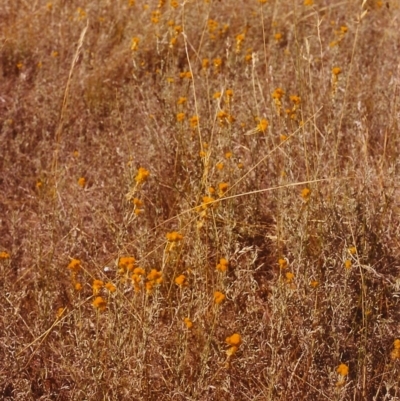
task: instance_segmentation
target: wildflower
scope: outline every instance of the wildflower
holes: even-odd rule
[[[105,286],[107,290],[111,293],[115,292],[116,290],[116,288],[114,284],[110,282],[108,283],[106,283]]]
[[[218,91],[213,94],[213,99],[217,99],[216,100],[221,98],[221,92]]]
[[[232,89],[227,89],[225,93],[227,98],[228,99],[232,97],[233,97],[234,93]]]
[[[222,292],[218,291],[215,291],[214,294],[214,301],[216,304],[220,304],[224,301],[226,297],[225,296]]]
[[[97,296],[92,303],[92,304],[96,309],[97,307],[100,311],[104,311],[106,309],[107,303],[101,296]]]
[[[349,369],[347,365],[343,363],[341,363],[337,368],[336,370],[339,375],[343,376],[343,377],[348,375],[349,371]]]
[[[150,294],[152,293],[154,285],[154,282],[152,281],[147,281],[145,285],[146,288],[146,292]]]
[[[216,70],[218,70],[222,65],[222,59],[220,58],[217,58],[213,59],[213,64]]]
[[[86,183],[86,179],[84,177],[80,177],[78,180],[78,185],[82,187],[82,188],[84,187]]]
[[[278,88],[275,89],[272,94],[273,99],[278,100],[280,100],[285,93],[282,89],[278,87]]]
[[[357,253],[357,248],[354,246],[353,246],[348,249],[348,250],[351,255],[353,255]]]
[[[210,19],[209,19],[207,23],[208,27],[209,33],[213,33],[217,28],[218,26],[218,22],[214,20]]]
[[[142,278],[140,274],[133,274],[132,277],[131,277],[135,292],[140,292],[140,286],[142,282]]]
[[[301,102],[301,98],[299,96],[295,95],[291,95],[290,98],[290,99],[295,105],[299,105]]]
[[[135,206],[138,207],[142,207],[143,205],[143,201],[137,198],[134,198],[132,201]]]
[[[151,21],[153,24],[158,24],[160,19],[160,11],[157,10],[152,12]]]
[[[135,259],[134,257],[121,257],[119,260],[118,266],[124,270],[132,271],[134,269]]]
[[[313,280],[315,281],[311,281],[310,285],[313,289],[314,288],[318,287],[319,283],[320,282]]]
[[[162,272],[155,269],[151,269],[150,273],[147,275],[147,279],[148,281],[152,281],[157,284],[161,284],[163,280],[162,276]]]
[[[83,287],[82,288],[82,284],[78,282],[76,282],[74,286],[75,290],[77,291],[81,291]]]
[[[282,33],[275,33],[274,36],[275,41],[278,42],[281,40],[283,36]]]
[[[236,51],[238,54],[241,50],[242,42],[243,42],[245,38],[245,34],[243,33],[236,36]]]
[[[228,345],[235,346],[237,347],[241,345],[242,341],[241,335],[237,333],[234,333],[234,334],[226,338],[225,341]]]
[[[304,0],[304,5],[306,6],[310,6],[314,4],[314,1],[312,0]]]
[[[189,79],[193,78],[192,77],[192,73],[190,71],[186,71],[184,74],[184,78]]]
[[[77,8],[78,20],[80,20],[85,19],[86,15],[85,9],[84,11],[83,9],[79,7]]]
[[[177,8],[179,5],[178,1],[174,0],[173,0],[170,2],[170,6],[173,8]]]
[[[198,126],[199,122],[199,118],[198,116],[194,116],[192,117],[191,117],[189,121],[192,128],[196,128]]]
[[[145,270],[143,268],[139,267],[138,267],[134,269],[133,272],[135,274],[139,276],[144,276],[145,274]]]
[[[286,141],[288,137],[286,135],[282,134],[280,136],[281,143],[282,142]]]
[[[181,233],[174,231],[166,234],[166,236],[167,240],[171,242],[175,242],[179,241],[183,239],[183,235]]]
[[[288,262],[287,263],[286,259],[280,258],[278,261],[279,266],[282,271],[284,269],[287,268]]]
[[[59,307],[56,313],[56,316],[58,319],[61,318],[67,308],[60,307],[60,309]]]
[[[209,196],[205,196],[202,198],[202,202],[203,201],[201,205],[202,209],[206,210],[208,208],[209,204],[212,204],[215,200],[215,199]]]
[[[209,60],[208,58],[204,58],[202,61],[202,68],[204,69],[208,69],[209,67]]]
[[[269,123],[268,122],[266,119],[261,119],[259,122],[258,126],[257,124],[257,130],[260,132],[265,132],[267,128]]]
[[[179,286],[180,287],[186,286],[188,285],[187,281],[186,276],[182,274],[175,278],[175,284]]]
[[[261,4],[263,4],[267,3],[267,0],[259,0],[257,1]]]
[[[133,51],[137,51],[139,46],[140,38],[136,37],[133,37],[131,41],[131,50]]]
[[[400,359],[400,339],[395,339],[393,345],[393,350],[392,350],[390,355],[392,360]]]
[[[222,182],[218,184],[219,191],[218,195],[221,197],[224,196],[225,192],[228,190],[229,186],[229,184],[224,182]]]
[[[186,317],[183,319],[184,323],[189,330],[193,325],[193,322],[187,317]]]
[[[150,172],[144,168],[142,167],[141,166],[138,170],[138,172],[135,178],[135,181],[138,183],[136,184],[141,184],[145,182],[150,174]]]
[[[72,272],[77,273],[81,268],[81,261],[77,259],[72,259],[70,263],[69,262],[68,267]]]
[[[104,286],[104,282],[101,280],[94,279],[93,284],[92,283],[93,294],[96,295],[100,292],[101,288]]]
[[[216,164],[216,166],[218,170],[222,170],[224,166],[224,163],[220,162]]]
[[[249,54],[246,54],[244,58],[246,63],[249,64],[252,62],[253,57],[251,53],[247,53]]]
[[[177,102],[178,105],[182,105],[186,103],[187,102],[187,98],[185,97],[179,97],[178,101]]]
[[[332,70],[332,74],[336,77],[340,74],[341,74],[342,71],[340,67],[333,67]]]
[[[184,121],[185,117],[185,113],[179,112],[181,113],[177,113],[176,117],[178,122],[180,122]]]
[[[232,156],[232,152],[229,151],[225,153],[225,157],[226,159],[230,159]]]
[[[302,188],[301,194],[301,198],[302,196],[303,200],[307,201],[309,199],[311,192],[312,191],[308,188],[304,188],[303,190]]]
[[[350,269],[352,265],[352,264],[351,260],[347,259],[348,260],[345,260],[344,264],[346,269]]]
[[[0,253],[0,259],[10,259],[10,254],[8,252],[4,251],[3,251],[1,252]]]
[[[290,272],[288,272],[285,274],[286,280],[287,283],[291,283],[294,278],[294,274]]]
[[[223,258],[221,258],[219,262],[219,264],[217,264],[216,269],[221,272],[225,272],[227,270],[229,263],[227,259]]]

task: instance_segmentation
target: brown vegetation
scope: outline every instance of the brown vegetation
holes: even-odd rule
[[[0,400],[399,400],[400,360],[400,136],[399,132],[400,36],[399,5],[397,1],[259,0],[203,0],[27,1],[2,1],[0,7],[0,358]]]

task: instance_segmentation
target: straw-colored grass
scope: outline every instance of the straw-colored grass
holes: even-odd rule
[[[281,400],[400,400],[400,178],[399,92],[400,10],[398,1],[322,1],[143,0],[21,1],[3,1],[0,6],[0,359],[0,400]]]

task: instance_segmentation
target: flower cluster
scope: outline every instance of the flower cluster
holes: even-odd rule
[[[229,263],[227,259],[223,258],[222,257],[216,267],[217,270],[221,272],[225,272],[227,270]]]
[[[235,333],[225,339],[225,341],[230,347],[226,352],[228,356],[228,357],[233,356],[237,351],[242,342],[241,334]]]

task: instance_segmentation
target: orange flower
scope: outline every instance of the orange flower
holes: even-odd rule
[[[78,185],[82,187],[82,188],[84,187],[86,183],[86,179],[84,177],[80,177],[78,180]]]
[[[224,301],[226,297],[225,296],[222,292],[218,291],[215,291],[214,294],[214,301],[216,304],[220,304]]]
[[[99,297],[96,297],[92,303],[92,304],[96,309],[97,307],[100,311],[104,311],[106,309],[107,303],[102,297],[98,296]]]
[[[343,376],[347,376],[349,372],[349,367],[345,364],[341,363],[337,368],[336,370],[339,375]]]
[[[94,280],[92,286],[94,296],[95,295],[97,295],[100,291],[103,286],[104,286],[104,282],[101,280],[96,280],[98,279]]]
[[[73,273],[77,273],[81,268],[81,261],[77,259],[72,259],[68,266],[68,267]]]
[[[187,281],[186,276],[182,274],[175,278],[175,283],[179,286],[181,287],[186,286],[188,285]]]
[[[228,345],[235,346],[237,347],[241,345],[242,341],[241,335],[237,333],[234,333],[234,334],[226,338],[225,341]]]
[[[179,241],[183,239],[183,235],[181,233],[174,231],[166,234],[166,237],[168,241],[173,242]]]
[[[193,322],[187,317],[186,316],[183,320],[185,324],[188,329],[192,328],[193,324]]]
[[[116,291],[116,288],[113,283],[109,282],[110,283],[106,283],[105,286],[106,287],[108,291],[112,293]]]
[[[223,258],[221,258],[219,264],[217,264],[216,269],[221,272],[225,272],[227,270],[229,263],[227,259]]]
[[[144,168],[142,167],[141,166],[138,170],[138,172],[135,178],[135,181],[138,183],[136,184],[141,184],[145,182],[150,174],[150,172]]]

